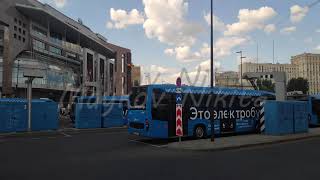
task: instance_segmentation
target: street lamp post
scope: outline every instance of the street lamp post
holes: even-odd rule
[[[16,80],[16,97],[18,93],[19,76],[20,64],[20,59],[18,59],[17,72],[16,77],[17,75]]]
[[[215,68],[214,70],[213,54],[213,0],[211,0],[211,23],[210,27],[211,31],[211,87],[212,89],[215,85],[214,80],[214,72]],[[213,143],[215,138],[214,135],[214,119],[212,119],[211,122],[211,140]]]
[[[243,73],[243,64],[242,66],[243,62],[243,58],[244,59],[247,57],[243,57],[243,52],[241,51],[235,53],[241,54],[240,55],[240,85],[243,90],[243,85],[242,80],[243,78],[242,79]]]
[[[44,77],[44,73],[42,71],[38,70],[29,69],[24,71],[23,76],[26,78],[28,78],[25,83],[27,84],[27,88],[28,104],[28,131],[30,132],[32,129],[32,110],[32,83],[35,78],[42,78]]]
[[[211,60],[211,87],[212,89],[215,85],[214,80],[214,69],[213,54],[213,0],[211,0],[211,26],[210,24],[211,32],[211,56],[210,54]]]

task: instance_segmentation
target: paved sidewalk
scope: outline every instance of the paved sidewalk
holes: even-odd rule
[[[233,149],[248,147],[263,145],[280,143],[299,140],[317,137],[320,137],[320,128],[314,128],[309,130],[309,133],[297,134],[288,135],[280,136],[272,136],[256,134],[250,135],[243,135],[228,137],[224,137],[216,138],[214,143],[209,140],[211,139],[196,140],[179,142],[169,143],[168,148],[180,150],[206,151],[213,151]]]

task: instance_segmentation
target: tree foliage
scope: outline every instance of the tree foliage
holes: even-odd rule
[[[271,80],[265,79],[262,80],[260,79],[257,80],[257,85],[259,89],[260,90],[272,92],[275,92],[275,85]]]
[[[309,85],[308,80],[300,77],[298,78],[293,78],[288,82],[287,89],[288,92],[295,91],[301,91],[305,94],[307,94],[309,90]]]

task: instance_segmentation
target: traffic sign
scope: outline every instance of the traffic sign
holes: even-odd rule
[[[181,79],[179,76],[176,81],[176,85],[177,87],[181,87],[182,84]]]
[[[176,94],[176,104],[182,104],[182,94]]]
[[[176,107],[176,136],[181,137],[183,136],[183,126],[182,121],[183,123],[182,118],[182,106],[181,104],[177,104]]]
[[[181,85],[182,87],[181,79],[179,76],[176,81],[176,113],[176,136],[181,137],[183,136],[183,130],[182,107],[182,90]],[[178,140],[181,141],[181,138]]]

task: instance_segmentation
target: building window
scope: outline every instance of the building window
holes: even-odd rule
[[[14,34],[14,38],[16,39],[17,38],[17,34]]]
[[[0,41],[2,41],[4,37],[4,32],[0,30]]]
[[[122,67],[122,73],[126,72],[125,71],[125,63],[126,65],[125,61],[126,63],[125,57],[126,59],[125,54],[122,54],[122,65],[121,63]]]
[[[93,59],[93,55],[88,53],[87,54],[87,81],[89,82],[93,82],[94,80],[94,66],[93,68],[94,64]]]
[[[25,38],[23,38],[22,41],[25,42]]]
[[[76,54],[71,53],[67,52],[66,53],[66,57],[74,60],[77,60],[77,58]]]
[[[37,40],[33,39],[33,48],[37,50],[45,50],[45,43],[42,42]]]
[[[58,33],[54,32],[50,32],[50,40],[55,43],[60,44],[62,44],[62,35]]]
[[[14,31],[17,31],[17,26],[14,26]]]
[[[14,22],[17,23],[17,18],[14,18]]]
[[[26,33],[24,29],[22,34],[25,35]]]
[[[60,55],[62,54],[62,50],[58,48],[51,46],[49,46],[49,51],[55,54]]]
[[[125,79],[126,78],[122,77],[122,95],[125,94],[125,90],[124,92],[126,86],[124,85],[126,85],[125,82],[126,84]]]
[[[32,29],[33,29],[34,32],[38,35],[45,37],[47,36],[47,32],[38,27],[33,25]]]

